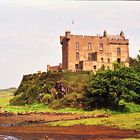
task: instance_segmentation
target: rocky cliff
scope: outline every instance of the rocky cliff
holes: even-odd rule
[[[72,72],[66,71],[68,72],[52,72],[54,73],[48,72],[38,73],[34,74],[24,75],[20,85],[14,95],[14,98],[10,101],[11,105],[23,105],[28,104],[37,103],[51,104],[55,106],[59,102],[60,105],[61,103],[61,106],[80,106],[82,105],[82,101],[84,97],[83,93],[84,91],[85,85],[89,79],[90,75],[90,73],[88,72]]]

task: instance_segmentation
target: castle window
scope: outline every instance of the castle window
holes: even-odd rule
[[[93,60],[92,53],[88,53],[88,60],[91,61]]]
[[[76,59],[78,62],[79,58],[79,52],[76,52]]]
[[[79,50],[79,42],[76,42],[75,45],[75,49],[78,50]]]
[[[117,62],[120,63],[121,61],[121,59],[119,58],[117,58]]]
[[[121,48],[117,48],[117,56],[120,56],[121,54]]]
[[[95,65],[93,67],[96,71],[96,65]]]
[[[77,64],[75,64],[75,69],[78,69],[79,67],[79,65]]]
[[[108,58],[108,63],[110,63],[110,58]]]
[[[103,51],[103,43],[100,43],[100,50]]]
[[[101,60],[102,63],[104,61],[102,57]]]
[[[90,43],[88,43],[88,50],[92,50],[92,44]]]
[[[97,61],[97,52],[92,52],[94,53],[88,53],[88,60],[91,61]]]
[[[92,53],[93,61],[97,61],[97,52],[93,52],[95,53]]]

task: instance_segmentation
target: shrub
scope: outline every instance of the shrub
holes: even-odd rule
[[[105,70],[103,71],[101,70],[96,73],[96,75],[93,75],[86,87],[86,94],[85,92],[87,108],[89,109],[94,108],[103,108],[101,107],[110,108],[119,108],[119,104],[121,100],[124,100],[126,103],[131,102],[136,102],[138,103],[140,99],[140,75],[139,75],[131,68],[126,67],[122,66],[123,67],[116,68],[113,70]]]
[[[140,112],[140,105],[136,104],[132,102],[131,103],[127,103],[125,106],[125,110],[127,110],[127,111],[132,113],[135,112]]]
[[[63,108],[63,107],[60,100],[54,100],[49,104],[49,108],[50,107],[54,109],[58,109]]]
[[[49,94],[44,94],[43,99],[42,97],[42,102],[45,104],[49,104],[52,98],[53,97]]]
[[[72,93],[65,95],[62,101],[63,105],[69,107],[81,107],[82,106],[84,97],[82,93],[72,92]]]

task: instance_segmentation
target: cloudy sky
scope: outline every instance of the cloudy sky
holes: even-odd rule
[[[64,1],[32,0],[0,0],[0,88],[17,87],[19,85],[23,75],[36,72],[39,70],[46,71],[46,65],[48,64],[55,65],[61,62],[61,46],[59,42],[59,36],[64,34],[66,30],[70,30],[72,34],[86,34],[91,35],[102,34],[105,29],[107,30],[108,34],[119,34],[122,29],[126,37],[130,39],[130,56],[135,57],[140,49],[140,2],[132,2],[128,1],[118,2],[95,2],[87,1],[89,2],[79,1]],[[74,21],[74,24],[71,22]]]

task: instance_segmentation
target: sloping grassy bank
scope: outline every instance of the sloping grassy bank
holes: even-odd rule
[[[52,126],[70,126],[78,124],[91,125],[100,125],[113,127],[127,129],[136,129],[140,130],[140,113],[131,113],[127,114],[121,114],[111,115],[110,117],[106,118],[102,117],[104,118],[96,118],[76,120],[65,121],[53,122],[49,124]]]

